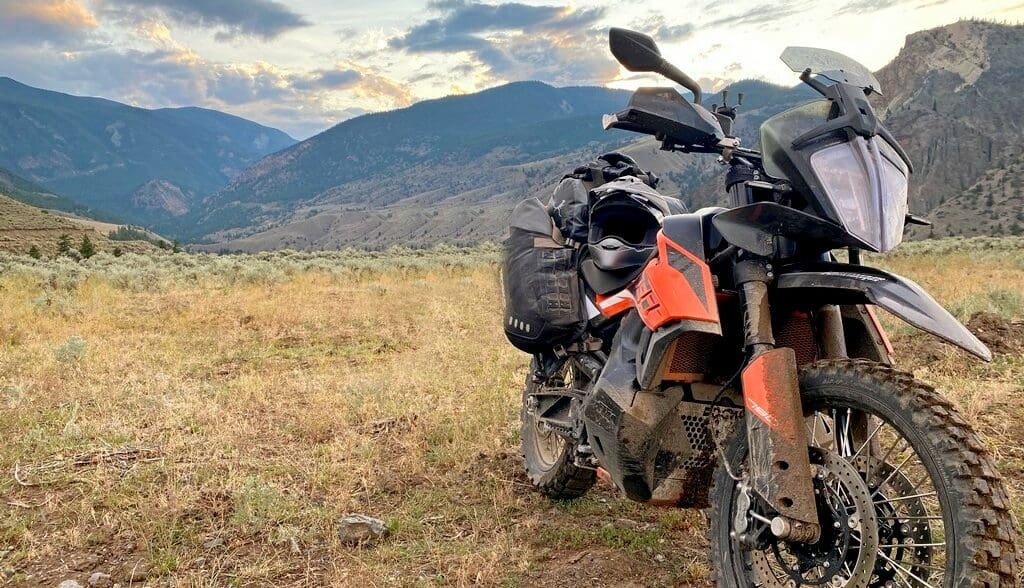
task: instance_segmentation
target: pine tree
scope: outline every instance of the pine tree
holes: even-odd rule
[[[123,250],[119,247],[115,247],[112,252],[112,254],[116,257],[120,257],[124,254]]]
[[[64,255],[68,254],[71,250],[71,243],[70,236],[65,233],[60,236],[58,240],[57,247],[59,255]]]
[[[29,256],[34,259],[41,259],[42,255],[39,249],[36,245],[32,245],[28,252]]]
[[[79,248],[79,252],[84,259],[90,258],[96,254],[96,250],[92,242],[86,234],[83,238]]]

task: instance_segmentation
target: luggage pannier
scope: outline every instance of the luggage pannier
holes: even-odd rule
[[[529,353],[542,353],[560,345],[569,344],[581,336],[586,326],[586,316],[577,269],[577,249],[566,247],[560,230],[556,226],[548,211],[538,199],[530,198],[519,203],[512,212],[509,236],[506,240],[502,276],[505,307],[504,327],[507,338],[516,348]]]

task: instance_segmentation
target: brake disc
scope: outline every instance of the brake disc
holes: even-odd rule
[[[816,586],[862,588],[868,586],[874,573],[878,546],[878,522],[870,490],[855,467],[837,454],[817,449],[811,449],[811,460],[819,517],[822,524],[822,538],[815,544],[798,544],[775,539],[764,549],[748,551],[748,560],[760,586],[787,588],[802,586]]]

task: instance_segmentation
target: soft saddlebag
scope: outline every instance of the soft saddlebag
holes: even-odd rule
[[[516,348],[529,353],[540,353],[561,345],[569,344],[581,336],[586,326],[586,318],[577,270],[576,250],[565,246],[562,236],[544,205],[537,198],[530,198],[518,204],[511,215],[509,235],[505,247],[502,277],[505,307],[504,327],[507,338]]]

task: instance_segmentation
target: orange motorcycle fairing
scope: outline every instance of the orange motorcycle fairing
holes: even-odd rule
[[[604,316],[610,318],[623,313],[636,306],[636,299],[629,287],[617,293],[606,295],[597,295],[595,299],[595,304]]]
[[[720,322],[712,274],[704,260],[668,238],[662,230],[657,237],[658,254],[646,267],[633,288],[635,303],[641,318],[648,329],[655,331],[668,323],[676,321],[698,321],[719,324]]]

